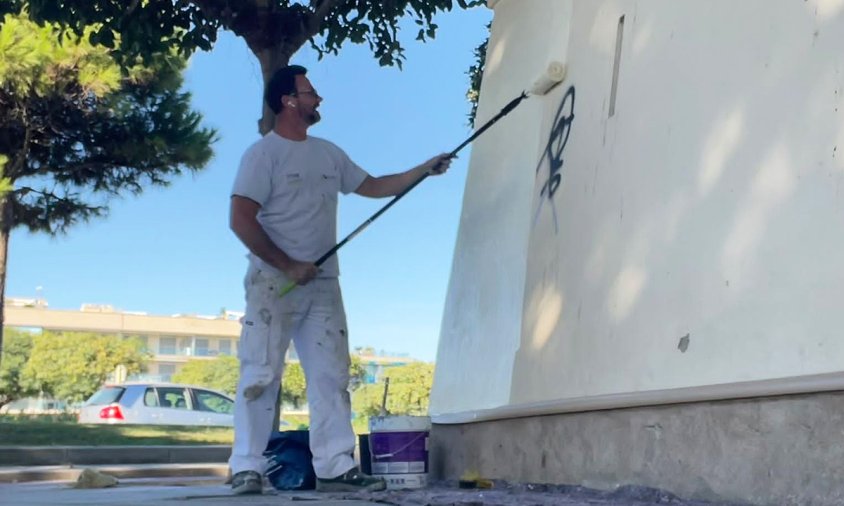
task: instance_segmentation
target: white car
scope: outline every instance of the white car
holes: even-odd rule
[[[40,397],[38,398],[30,397],[13,401],[0,407],[0,414],[61,414],[69,412],[71,408],[66,402],[50,398]]]
[[[129,424],[219,426],[233,426],[233,400],[224,394],[204,388],[177,384],[155,383],[126,384],[106,385],[89,398],[79,410],[78,422],[85,424]]]

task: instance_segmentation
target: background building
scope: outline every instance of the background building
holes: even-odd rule
[[[172,375],[190,359],[213,359],[218,356],[229,355],[236,356],[241,325],[239,320],[244,313],[227,311],[215,316],[189,315],[156,316],[143,313],[119,311],[108,305],[84,304],[79,311],[50,309],[44,299],[7,298],[4,308],[5,326],[36,330],[92,332],[140,339],[152,356],[146,372],[127,378],[127,380],[169,381]],[[376,383],[386,368],[405,364],[414,360],[408,357],[360,346],[354,350],[368,370],[364,383]],[[287,361],[299,361],[292,344],[287,355]]]

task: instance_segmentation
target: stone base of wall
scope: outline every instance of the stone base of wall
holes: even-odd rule
[[[748,503],[759,505],[844,505],[844,392],[822,393],[620,409],[491,421],[457,425],[434,425],[431,435],[431,475],[437,479],[457,479],[469,469],[487,478],[530,483],[572,484],[605,489],[629,484],[659,488],[685,498]]]

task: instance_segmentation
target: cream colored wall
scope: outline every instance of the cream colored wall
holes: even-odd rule
[[[435,415],[579,398],[772,379],[842,371],[844,314],[839,308],[844,278],[838,259],[844,251],[844,162],[844,1],[609,1],[497,1],[481,103],[482,122],[523,88],[551,57],[568,63],[568,80],[545,97],[533,98],[474,145],[441,337],[431,411]],[[551,199],[540,191],[549,178],[548,158],[542,159],[559,106],[570,87],[574,87],[574,111],[569,140],[562,154],[561,184]],[[615,116],[608,115],[618,20],[625,15]]]
[[[541,125],[534,120],[543,110],[543,101],[528,100],[474,143],[470,164],[437,357],[437,380],[431,395],[432,407],[444,410],[461,409],[467,402],[474,406],[492,407],[508,402],[514,355],[519,347],[522,297],[524,286],[533,181],[531,176]],[[569,15],[572,1],[567,0],[538,1],[534,3],[542,8],[524,9],[520,2],[502,1],[496,6],[476,124],[481,125],[499,112],[502,107],[528,87],[550,59],[558,59],[565,54],[566,35],[555,28]],[[553,48],[542,38],[522,35],[536,31],[553,34]]]

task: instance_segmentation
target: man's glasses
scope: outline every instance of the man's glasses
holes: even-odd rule
[[[307,94],[307,95],[311,95],[315,98],[319,99],[323,99],[322,98],[316,91],[312,89],[313,90],[306,90],[296,91],[292,94],[295,96]]]

